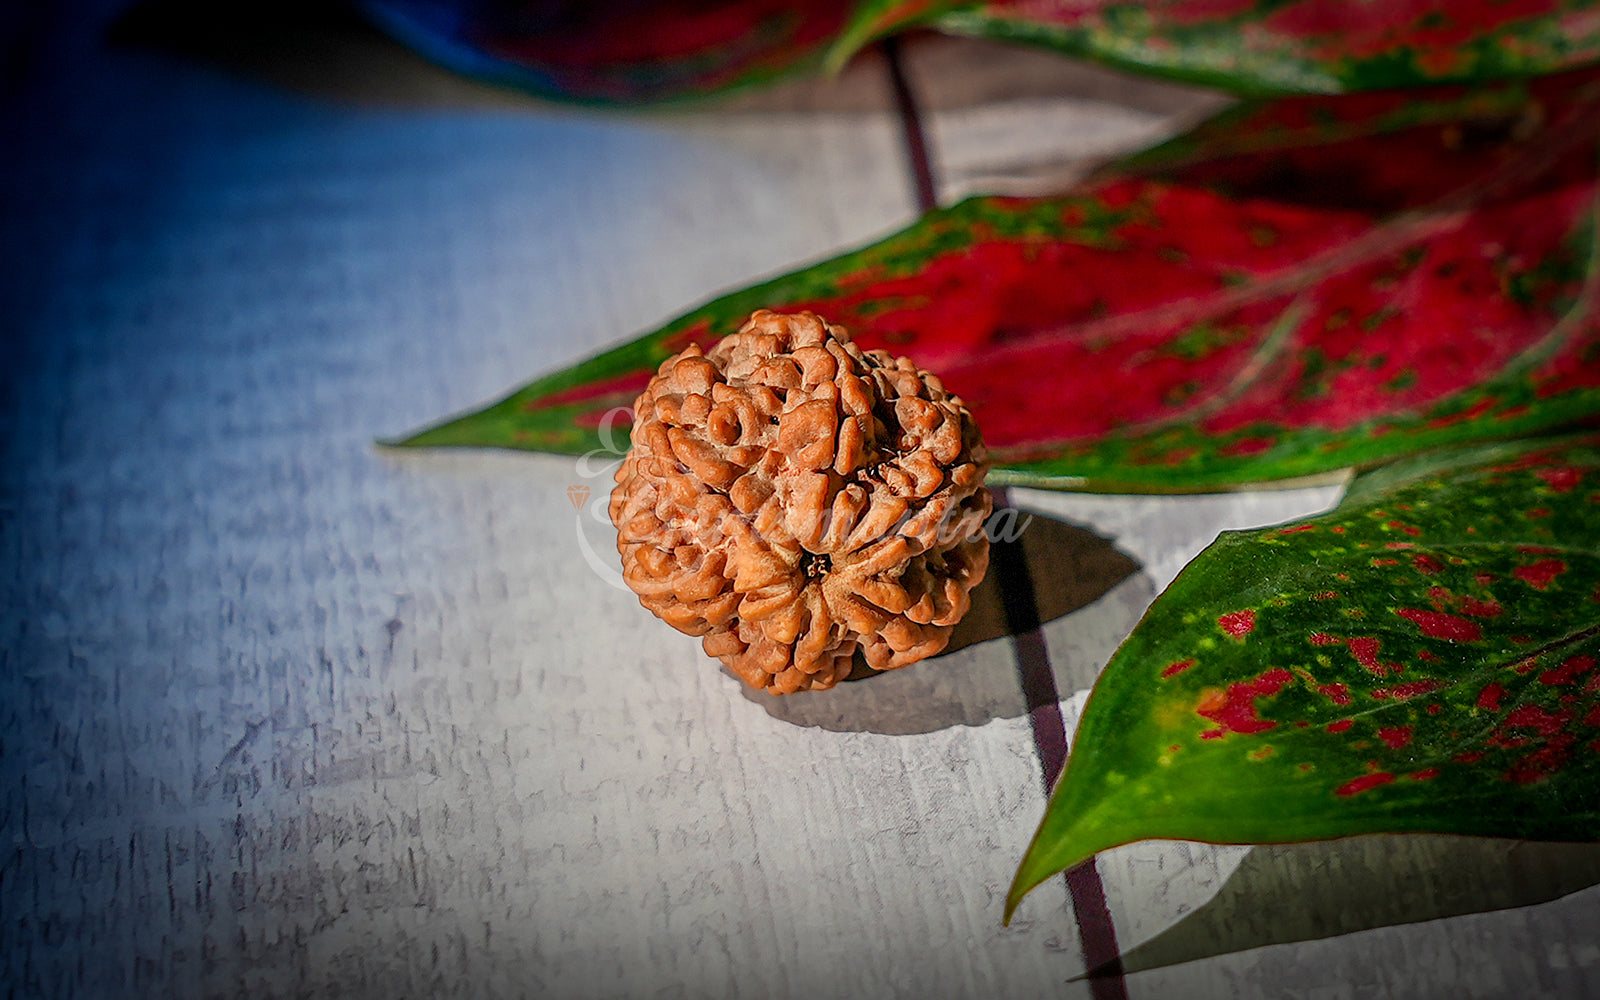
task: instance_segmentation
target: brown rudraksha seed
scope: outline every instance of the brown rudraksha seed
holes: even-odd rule
[[[988,540],[982,529],[992,504],[983,484],[989,463],[975,423],[959,399],[906,358],[856,347],[845,330],[809,313],[786,315],[762,310],[705,353],[694,345],[664,362],[636,403],[631,449],[617,473],[610,504],[626,581],[649,610],[684,633],[702,637],[703,647],[752,686],[777,694],[831,687],[850,673],[857,648],[877,671],[909,664],[942,650],[988,566]]]

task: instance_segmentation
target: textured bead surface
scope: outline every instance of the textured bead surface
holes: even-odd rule
[[[610,503],[626,580],[646,608],[682,632],[702,637],[703,647],[751,685],[776,694],[830,687],[849,674],[856,650],[878,671],[909,664],[942,650],[988,565],[988,540],[982,530],[992,504],[982,485],[989,463],[976,426],[960,400],[907,359],[856,347],[845,330],[809,313],[784,315],[762,310],[705,354],[695,345],[664,362],[636,404],[631,448],[617,475]]]

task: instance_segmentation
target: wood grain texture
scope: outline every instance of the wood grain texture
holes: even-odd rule
[[[773,107],[747,96],[718,110],[596,117],[514,100],[415,100],[432,83],[402,80],[392,101],[292,91],[164,57],[100,49],[95,20],[58,19],[82,34],[57,39],[2,124],[21,140],[0,156],[1,201],[0,530],[0,992],[7,996],[1088,997],[1064,889],[1041,887],[1009,929],[999,927],[1001,896],[1045,801],[1009,642],[995,639],[878,679],[783,703],[753,697],[589,566],[582,545],[608,555],[606,532],[589,515],[605,484],[567,459],[491,453],[388,454],[370,444],[623,338],[721,289],[832,252],[905,223],[913,211],[889,104],[787,91]],[[1550,902],[1230,954],[1130,976],[1132,997],[1581,995],[1600,988],[1600,952],[1590,944],[1594,889]],[[1070,724],[1095,673],[1158,590],[1218,530],[1286,517],[1330,501],[1326,490],[1170,500],[1027,495],[1027,505],[1086,526],[1141,563],[1142,570],[1043,629]],[[1221,892],[1243,851],[1148,844],[1105,857],[1100,868],[1124,946],[1150,941]],[[1058,121],[1096,141],[1176,114],[1162,93],[1131,92],[1123,108],[1098,82]],[[970,111],[988,93],[937,97],[932,106],[969,116],[941,140],[1005,158],[1016,110]],[[573,510],[571,485],[591,485],[590,508]],[[1026,134],[1013,140],[1017,163],[1041,148]],[[1052,101],[1052,81],[1008,92]]]
[[[915,686],[874,689],[872,710],[835,698],[852,729],[778,719],[586,565],[566,487],[582,480],[571,460],[496,454],[383,454],[371,441],[503,389],[522,375],[575,358],[711,291],[900,225],[911,212],[888,116],[605,119],[533,109],[447,114],[333,106],[149,57],[117,55],[87,71],[9,178],[34,195],[8,217],[8,247],[34,246],[7,284],[7,317],[21,332],[6,379],[4,688],[0,695],[0,774],[3,779],[0,976],[16,995],[923,996],[954,992],[1032,995],[1082,968],[1062,930],[1063,895],[1030,926],[999,927],[999,898],[1043,798],[1019,699],[995,685],[1011,663],[1004,639],[930,665],[979,682],[981,717],[894,731],[921,710]]]

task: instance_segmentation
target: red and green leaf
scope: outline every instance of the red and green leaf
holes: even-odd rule
[[[711,93],[820,67],[823,54],[847,23],[853,0],[817,0],[799,4],[782,0],[744,0],[710,4],[696,0],[628,0],[600,3],[589,0],[541,0],[511,4],[486,0],[359,0],[370,18],[403,42],[456,71],[552,98],[602,103],[639,102]]]
[[[799,3],[782,0],[629,0],[600,4],[584,0],[359,0],[371,18],[406,43],[452,68],[549,97],[598,102],[629,102],[698,95],[828,65],[837,68],[869,41],[919,25],[951,33],[1025,42],[1138,70],[1187,79],[1250,94],[1331,93],[1435,83],[1524,77],[1564,70],[1600,60],[1600,17],[1586,0],[1371,0],[1358,4],[1313,0],[1165,0],[1153,4],[1106,0],[1002,0],[990,4],[944,0],[827,0]]]
[[[1600,466],[1600,436],[1534,444],[1475,446],[1409,460],[1360,478],[1338,508],[1322,517],[1255,532],[1225,534],[1182,572],[1111,659],[1087,702],[1066,768],[1011,890],[1007,911],[1042,880],[1107,848],[1149,837],[1233,843],[1280,843],[1376,832],[1429,832],[1582,841],[1600,840]]]
[[[1133,157],[1064,195],[1038,199],[976,198],[937,212],[879,243],[714,300],[640,339],[532,383],[497,404],[423,432],[404,444],[496,446],[581,453],[601,445],[597,429],[611,409],[628,406],[660,361],[692,342],[706,343],[733,330],[754,308],[811,309],[850,328],[864,345],[908,354],[967,399],[997,460],[1000,481],[1116,491],[1198,490],[1320,473],[1454,443],[1525,436],[1600,414],[1600,281],[1596,268],[1597,157],[1600,153],[1600,74],[1585,71],[1533,82],[1265,102],[1241,106],[1162,147]]]
[[[1122,0],[997,0],[987,3],[916,0],[878,0],[858,5],[854,19],[829,57],[837,65],[866,42],[916,24],[952,33],[1041,45],[1068,54],[1094,58],[1131,70],[1166,75],[1253,94],[1334,93],[1435,83],[1527,76],[1574,68],[1600,59],[1600,15],[1587,0],[1396,0],[1356,3],[1333,0],[1167,0],[1133,3]]]

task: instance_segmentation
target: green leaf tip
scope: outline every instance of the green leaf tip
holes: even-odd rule
[[[1095,837],[1092,831],[1046,831],[1042,825],[1015,875],[1007,893],[1002,921],[1007,926],[1015,911],[1027,894],[1054,875],[1089,862],[1100,852],[1138,839],[1136,835],[1122,836],[1103,834]]]

